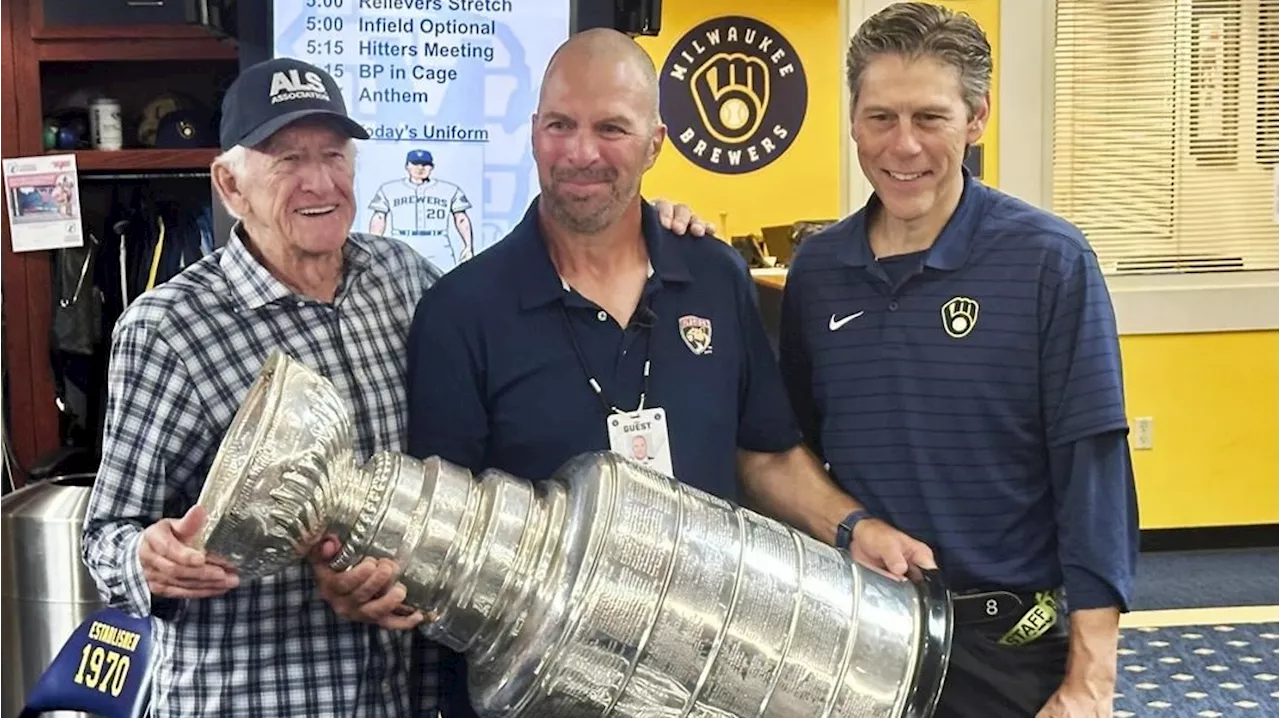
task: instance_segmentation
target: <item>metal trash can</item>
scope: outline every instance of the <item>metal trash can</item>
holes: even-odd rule
[[[0,583],[3,643],[3,718],[16,718],[22,710],[28,694],[78,626],[102,606],[94,584],[80,558],[81,529],[94,478],[94,474],[71,474],[35,483],[4,496],[0,506],[0,561],[3,565]],[[76,716],[84,714],[60,712],[48,716]]]

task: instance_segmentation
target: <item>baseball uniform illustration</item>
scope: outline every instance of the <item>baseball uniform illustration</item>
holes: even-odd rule
[[[413,150],[408,153],[405,166],[406,176],[381,185],[368,207],[373,213],[369,228],[370,233],[398,238],[406,242],[444,272],[473,256],[473,237],[472,224],[467,211],[472,205],[459,185],[430,177],[434,170],[433,155],[427,150]],[[457,229],[460,245],[452,238],[449,229],[451,222]]]

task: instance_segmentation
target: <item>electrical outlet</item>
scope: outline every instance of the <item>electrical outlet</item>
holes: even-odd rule
[[[1133,420],[1132,433],[1132,443],[1134,448],[1140,450],[1149,450],[1153,448],[1153,417],[1138,417]]]

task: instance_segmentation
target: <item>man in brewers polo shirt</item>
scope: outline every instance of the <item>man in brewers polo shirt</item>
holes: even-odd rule
[[[419,304],[409,343],[410,411],[407,450],[418,457],[436,455],[476,471],[492,466],[531,480],[545,479],[568,459],[583,452],[610,449],[707,492],[747,504],[831,543],[838,520],[859,505],[832,483],[802,443],[757,311],[750,277],[742,260],[723,241],[676,238],[662,229],[640,196],[640,178],[654,162],[666,133],[657,116],[657,83],[652,63],[635,41],[609,29],[575,34],[550,60],[533,123],[533,144],[542,192],[518,227],[498,244],[444,276]],[[888,527],[868,533],[859,558],[887,573],[904,574],[908,563],[933,567],[927,547]],[[446,718],[471,715],[465,692],[465,666],[459,658],[441,681]]]
[[[851,42],[848,57],[853,129],[860,165],[876,191],[863,210],[807,239],[793,259],[784,294],[780,334],[781,368],[807,440],[842,486],[866,505],[841,522],[847,527],[883,521],[930,545],[951,588],[957,592],[955,643],[939,716],[1110,716],[1115,678],[1118,616],[1130,600],[1138,534],[1135,493],[1128,451],[1117,331],[1109,296],[1096,259],[1080,231],[1063,220],[981,184],[961,168],[966,147],[979,141],[989,113],[990,49],[981,29],[971,19],[928,4],[895,4],[866,21]]]

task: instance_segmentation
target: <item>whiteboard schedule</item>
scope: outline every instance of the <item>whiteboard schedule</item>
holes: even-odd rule
[[[298,58],[321,67],[337,81],[352,118],[367,129],[372,139],[359,143],[355,182],[356,218],[353,229],[400,240],[446,272],[493,245],[516,225],[539,190],[530,144],[530,119],[535,110],[541,77],[553,52],[569,36],[571,0],[275,0],[272,7],[272,55]]]

